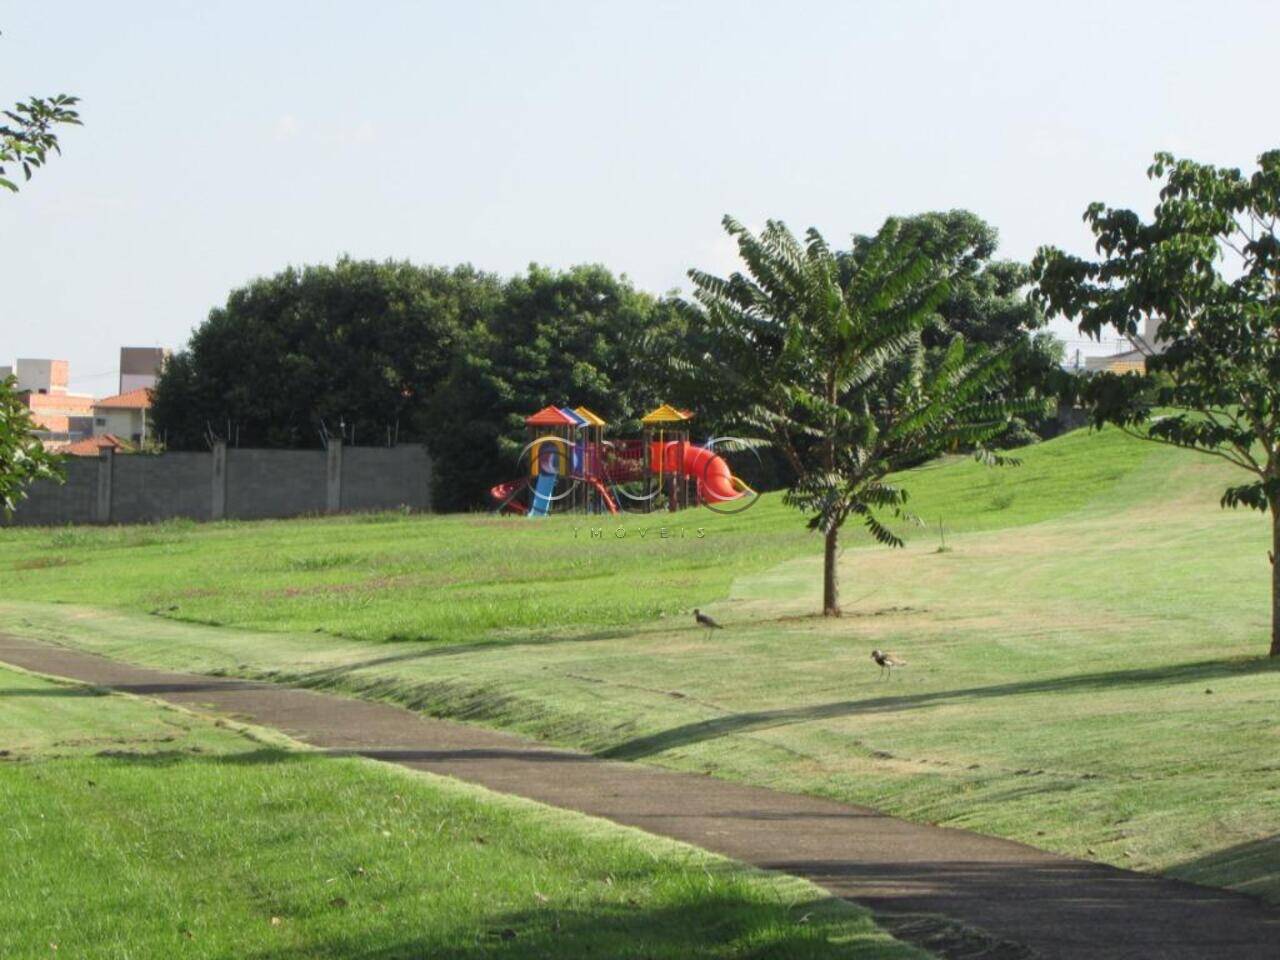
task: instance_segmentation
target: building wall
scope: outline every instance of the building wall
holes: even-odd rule
[[[72,422],[76,420],[81,427],[86,419],[92,415],[92,398],[86,395],[61,392],[47,393],[30,392],[22,394],[22,400],[29,409],[33,423],[37,428],[62,433],[69,432],[77,428],[72,426]]]
[[[98,408],[94,408],[94,436],[100,436],[110,433],[130,442],[134,442],[134,436],[140,437],[143,432],[143,411],[139,409]]]
[[[15,368],[19,391],[28,390],[47,393],[66,390],[69,380],[69,366],[66,360],[17,358]]]
[[[126,393],[143,388],[154,388],[159,377],[154,374],[129,374],[121,373],[119,380],[119,393]]]
[[[216,453],[168,453],[157,455],[108,455],[100,458],[78,457],[65,459],[66,485],[40,480],[7,523],[17,525],[49,525],[79,523],[143,523],[184,516],[203,521],[217,518],[252,519],[347,511],[393,509],[404,505],[423,512],[430,509],[431,459],[420,444],[386,448],[345,447],[334,442],[328,451],[224,449]]]
[[[136,389],[154,387],[164,362],[170,353],[169,349],[156,347],[122,347],[120,351],[120,362],[119,393],[125,393]]]

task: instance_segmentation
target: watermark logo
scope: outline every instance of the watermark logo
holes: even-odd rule
[[[628,540],[636,541],[657,540],[663,541],[676,540],[700,540],[706,537],[707,531],[705,527],[698,526],[694,527],[682,525],[642,526],[628,526],[624,524],[605,526],[573,526],[572,531],[574,540],[606,542]]]

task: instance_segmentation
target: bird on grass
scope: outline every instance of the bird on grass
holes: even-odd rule
[[[702,613],[698,608],[694,609],[695,620],[698,625],[708,629],[723,629],[722,625],[709,616]]]
[[[906,661],[878,649],[874,649],[871,654],[871,658],[881,669],[881,675],[882,679],[887,673],[891,679],[892,673],[892,669],[896,667],[902,667],[906,665]]]

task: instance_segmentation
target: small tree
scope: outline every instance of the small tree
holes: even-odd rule
[[[46,451],[42,443],[32,434],[33,426],[28,409],[18,396],[15,378],[9,377],[0,381],[0,511],[6,518],[10,517],[20,501],[25,499],[27,488],[37,479],[61,480],[58,458]]]
[[[893,218],[844,267],[817,231],[810,229],[803,246],[781,222],[770,221],[758,237],[727,216],[723,227],[734,237],[751,277],[736,273],[725,279],[690,270],[702,311],[695,340],[705,351],[681,364],[686,374],[715,382],[735,398],[743,424],[758,430],[785,455],[796,476],[786,495],[787,502],[809,515],[809,527],[824,533],[823,613],[831,617],[841,614],[837,563],[841,527],[853,516],[862,522],[879,543],[901,547],[902,541],[885,523],[884,514],[901,515],[909,493],[887,479],[894,472],[956,447],[974,448],[988,462],[999,461],[983,444],[1006,429],[1013,414],[1031,410],[1031,402],[1011,403],[1000,395],[1009,379],[1010,351],[970,349],[957,334],[930,363],[923,336],[939,326],[938,310],[949,294],[946,250],[928,248]]]
[[[1251,479],[1224,491],[1222,506],[1271,510],[1273,531],[1271,656],[1280,654],[1280,387],[1280,150],[1263,154],[1252,176],[1158,153],[1147,175],[1164,181],[1151,223],[1131,211],[1092,204],[1084,215],[1096,237],[1100,261],[1077,258],[1052,247],[1040,250],[1035,262],[1040,300],[1054,313],[1077,320],[1082,332],[1097,337],[1107,327],[1127,336],[1150,353],[1144,373],[1100,374],[1085,385],[1083,395],[1096,424],[1112,423],[1135,435],[1218,457],[1248,473]],[[1140,337],[1139,325],[1150,319],[1159,325],[1154,344]]]

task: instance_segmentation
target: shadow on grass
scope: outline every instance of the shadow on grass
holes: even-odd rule
[[[417,960],[427,957],[473,960],[481,958],[633,958],[637,960],[681,960],[702,956],[730,958],[787,958],[793,960],[903,960],[921,956],[910,947],[874,931],[870,921],[833,897],[792,903],[728,892],[697,892],[692,884],[688,898],[674,904],[650,907],[634,902],[604,902],[574,909],[545,906],[499,914],[469,930],[464,921],[432,930],[433,924],[414,924],[427,930],[389,945],[370,946],[370,934],[338,933],[320,942],[296,943],[246,955],[256,960],[302,960],[320,955],[375,960]]]
[[[624,760],[636,760],[669,750],[725,736],[817,720],[858,715],[901,711],[921,707],[1000,697],[1047,693],[1076,693],[1099,692],[1120,688],[1210,681],[1232,676],[1280,672],[1280,663],[1264,658],[1241,662],[1205,661],[1160,667],[1124,670],[922,693],[884,696],[770,710],[736,713],[683,725],[620,743],[599,753],[602,758]]]
[[[1273,835],[1208,853],[1178,865],[1167,871],[1172,875],[1192,882],[1224,887],[1258,897],[1272,904],[1280,904],[1280,835]]]
[[[349,674],[367,669],[414,661],[464,655],[481,651],[520,647],[534,647],[560,643],[589,643],[635,636],[637,631],[632,628],[618,628],[571,635],[538,635],[515,638],[450,643],[433,638],[392,636],[378,643],[394,644],[413,642],[437,644],[430,647],[407,652],[380,656],[299,673],[273,671],[266,675],[298,686],[323,688]]]

